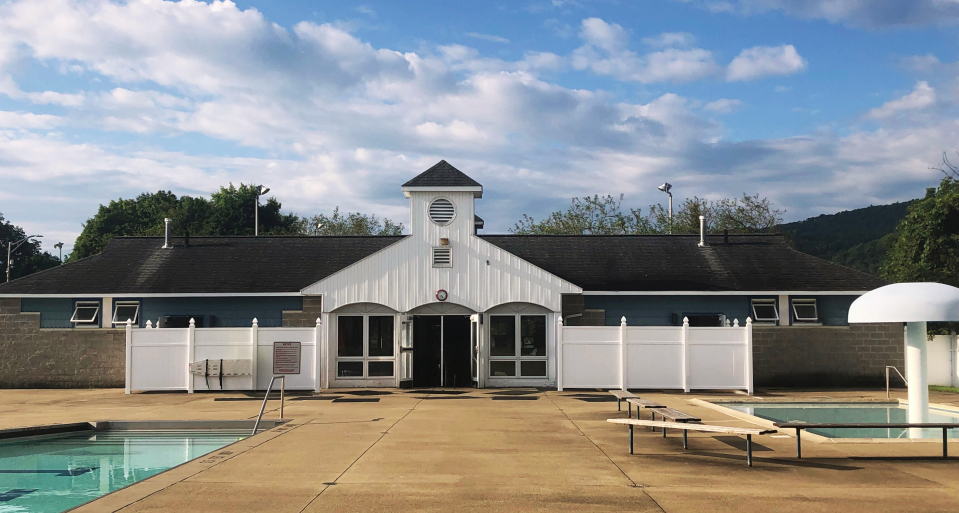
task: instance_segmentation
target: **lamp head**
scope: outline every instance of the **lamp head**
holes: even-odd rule
[[[270,188],[267,187],[263,185],[259,185],[258,187],[257,185],[257,195],[263,195],[270,191]]]
[[[667,182],[659,186],[658,189],[663,192],[669,194],[671,189],[672,185]]]

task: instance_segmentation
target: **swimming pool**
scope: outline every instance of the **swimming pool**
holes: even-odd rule
[[[166,430],[144,431],[86,431],[0,441],[0,513],[43,512],[58,513],[82,504],[248,437],[251,431],[188,431]]]
[[[725,407],[775,422],[840,423],[907,423],[907,409],[898,403],[806,403],[802,402],[786,403],[755,403],[716,403]],[[908,429],[808,429],[809,432],[830,438],[909,438]],[[942,409],[930,408],[929,423],[957,423],[957,428],[948,430],[948,437],[959,437],[959,413]],[[938,438],[942,436],[942,429],[923,429],[922,438]]]

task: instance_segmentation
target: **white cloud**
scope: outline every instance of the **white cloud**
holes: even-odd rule
[[[608,75],[620,80],[644,83],[669,82],[682,82],[696,80],[715,74],[718,68],[710,51],[697,48],[685,49],[669,48],[640,56],[628,49],[628,34],[619,24],[610,24],[599,18],[583,19],[581,34],[585,44],[574,51],[571,60],[573,68],[582,70],[587,69],[601,75]]]
[[[788,75],[802,71],[807,68],[807,61],[800,56],[793,45],[785,45],[776,47],[769,47],[759,46],[743,50],[727,67],[727,81],[746,81],[776,75]]]
[[[397,186],[443,157],[484,184],[491,193],[478,206],[491,231],[503,231],[523,213],[537,214],[563,206],[571,196],[624,192],[633,207],[662,200],[652,187],[668,177],[686,195],[762,193],[789,210],[790,218],[919,195],[934,173],[926,168],[959,138],[959,122],[945,116],[904,120],[900,125],[870,131],[852,130],[842,138],[826,130],[788,139],[723,142],[724,126],[702,112],[699,101],[667,92],[651,99],[624,101],[606,91],[565,87],[538,74],[567,66],[648,84],[720,75],[709,50],[667,47],[643,55],[631,51],[625,29],[596,19],[582,25],[583,45],[570,56],[531,52],[518,61],[494,60],[467,46],[429,47],[406,53],[375,47],[337,24],[300,23],[286,30],[254,10],[241,10],[231,3],[141,1],[81,3],[68,0],[34,0],[0,4],[0,60],[6,48],[15,48],[15,59],[33,60],[70,74],[79,66],[86,80],[101,79],[109,90],[76,91],[48,86],[54,94],[82,98],[82,102],[60,101],[55,108],[64,116],[50,116],[32,93],[18,92],[23,67],[0,68],[0,85],[17,107],[0,115],[0,179],[5,217],[42,233],[76,234],[101,202],[165,188],[180,194],[207,194],[229,181],[267,183],[286,208],[305,215],[337,206],[403,219],[407,208]],[[735,100],[722,99],[702,107],[713,113],[736,108]],[[191,150],[165,150],[169,135],[180,135]],[[96,137],[56,132],[76,126],[95,132]],[[111,139],[105,130],[139,135]],[[35,208],[40,196],[46,208]]]
[[[642,39],[644,44],[655,47],[685,47],[692,46],[695,42],[695,38],[692,34],[684,32],[664,32],[656,36],[648,37]]]
[[[704,109],[713,112],[725,114],[726,113],[730,113],[742,107],[743,103],[741,100],[735,99],[728,99],[724,98],[709,103],[704,106]]]
[[[469,37],[498,43],[510,43],[509,39],[499,36],[472,32],[465,34]]]
[[[936,103],[936,95],[935,90],[924,81],[920,81],[915,86],[912,92],[897,99],[885,103],[880,107],[875,108],[869,111],[868,116],[874,119],[882,119],[890,117],[904,111],[912,111],[926,108]]]

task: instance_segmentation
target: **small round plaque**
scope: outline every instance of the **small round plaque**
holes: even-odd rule
[[[446,290],[441,289],[436,292],[435,296],[438,301],[446,301],[448,297],[448,294]]]

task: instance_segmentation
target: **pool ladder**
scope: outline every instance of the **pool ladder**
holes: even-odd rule
[[[258,416],[253,429],[251,436],[256,434],[260,422],[261,422],[270,393],[274,384],[277,379],[281,379],[280,399],[281,403],[280,408],[280,419],[284,418],[284,402],[285,388],[285,376],[273,376],[267,390]]]
[[[890,369],[894,370],[908,387],[908,382],[905,377],[901,374],[897,368],[893,366],[885,366],[886,387],[887,399],[891,398],[890,397]]]

